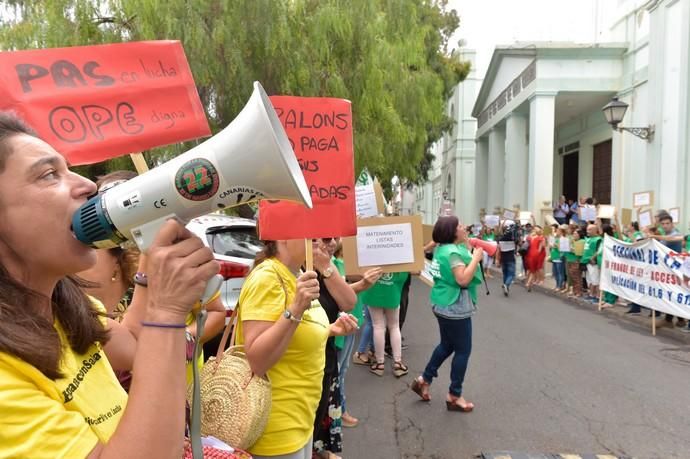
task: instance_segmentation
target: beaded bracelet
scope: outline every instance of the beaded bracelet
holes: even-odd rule
[[[148,282],[147,275],[142,272],[138,272],[134,274],[133,279],[132,279],[135,284],[143,287],[147,287],[148,286]]]
[[[187,325],[185,323],[175,324],[165,323],[149,322],[143,321],[142,320],[141,325],[145,327],[166,328],[177,329],[181,329],[186,328]]]

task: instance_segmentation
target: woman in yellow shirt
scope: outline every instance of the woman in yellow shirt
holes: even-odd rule
[[[71,232],[71,216],[97,190],[94,183],[70,171],[64,158],[12,114],[0,112],[0,315],[0,457],[53,458],[120,458],[181,457],[183,448],[185,388],[184,354],[185,350],[184,319],[204,291],[207,281],[220,270],[211,251],[176,221],[164,224],[147,254],[148,293],[146,302],[131,306],[130,315],[138,334],[138,341],[131,329],[109,319],[104,327],[102,314],[82,291],[72,276],[96,263],[96,251],[78,241]],[[121,359],[133,361],[135,377],[128,397],[118,383],[103,349],[106,342]]]
[[[316,271],[299,272],[305,260],[305,240],[265,241],[265,248],[257,257],[254,268],[243,285],[238,304],[238,320],[237,343],[243,344],[252,370],[257,375],[267,374],[272,384],[272,407],[267,427],[258,441],[249,449],[254,458],[312,459],[312,436],[316,410],[321,396],[325,359],[325,350],[328,337],[351,334],[357,329],[357,320],[349,314],[342,314],[330,325],[326,313],[317,300],[320,292]],[[318,246],[314,248],[314,259],[324,256]]]

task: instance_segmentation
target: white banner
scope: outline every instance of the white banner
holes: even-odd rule
[[[603,258],[600,285],[601,289],[615,294],[640,305],[656,310],[685,318],[690,318],[690,271],[687,256],[673,252],[656,240],[649,239],[629,244],[606,235],[603,247]]]

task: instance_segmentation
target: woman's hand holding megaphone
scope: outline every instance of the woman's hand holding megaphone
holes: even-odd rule
[[[472,257],[473,261],[480,262],[483,260],[484,250],[480,247],[475,247],[472,253]]]
[[[204,246],[202,241],[178,222],[171,219],[166,222],[157,234],[152,245],[147,252],[147,266],[149,313],[157,315],[164,314],[164,318],[156,317],[156,321],[162,322],[181,323],[201,297],[209,280],[219,272],[220,266],[214,259],[213,252]]]

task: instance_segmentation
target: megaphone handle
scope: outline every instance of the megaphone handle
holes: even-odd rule
[[[483,264],[483,261],[480,261],[479,263],[485,285],[486,290],[486,294],[489,295],[490,293],[488,286],[488,282],[487,281]]]
[[[219,290],[221,286],[223,281],[223,277],[219,274],[217,274],[210,279],[207,284],[205,290],[201,299],[201,304],[203,305],[207,304],[214,294]]]

